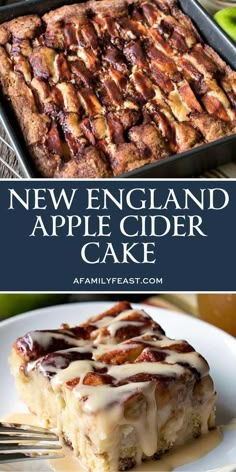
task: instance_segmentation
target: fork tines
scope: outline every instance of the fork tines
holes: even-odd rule
[[[44,428],[40,427],[36,427],[29,425],[20,424],[14,423],[0,422],[0,434],[3,433],[13,433],[37,435],[44,435],[48,437],[51,437],[58,440],[58,436],[54,433]]]
[[[55,433],[49,431],[43,428],[25,425],[6,423],[0,423],[0,463],[7,462],[17,462],[19,461],[60,458],[64,455],[56,451],[62,448],[61,447],[58,437]]]

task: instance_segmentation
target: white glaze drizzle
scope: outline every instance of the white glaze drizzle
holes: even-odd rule
[[[66,344],[67,341],[69,345],[73,343],[73,345],[82,346],[80,345],[86,344],[86,341],[80,340],[72,336],[70,332],[65,330],[63,333],[59,333],[53,332],[53,333],[45,331],[35,331],[30,333],[29,346],[30,349],[33,349],[33,344],[36,343],[43,347],[46,350],[52,341],[52,338],[59,340],[63,340]]]

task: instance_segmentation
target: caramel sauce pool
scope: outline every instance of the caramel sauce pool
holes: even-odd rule
[[[191,441],[184,446],[165,454],[161,460],[155,461],[148,461],[139,466],[132,469],[132,472],[169,472],[178,467],[198,460],[218,446],[222,442],[223,434],[220,428],[218,428],[199,438]],[[86,470],[80,465],[78,461],[73,458],[70,452],[67,448],[63,448],[64,458],[51,460],[47,461],[51,469],[56,472],[86,472]],[[28,424],[35,426],[40,426],[40,424],[36,417],[27,413],[22,413],[20,414],[13,414],[4,418],[4,421],[16,423]],[[233,420],[230,424],[223,427],[223,429],[236,429],[236,420]]]

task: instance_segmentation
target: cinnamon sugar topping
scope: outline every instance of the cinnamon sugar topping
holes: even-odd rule
[[[120,1],[101,0],[68,6],[49,12],[41,18],[34,15],[13,20],[0,26],[0,79],[4,92],[10,99],[17,115],[37,168],[42,175],[48,177],[107,177],[114,176],[235,132],[235,74],[212,49],[205,45],[189,18],[183,14],[174,0],[136,0]]]

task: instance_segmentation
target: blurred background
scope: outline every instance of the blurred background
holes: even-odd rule
[[[115,301],[126,299],[131,302],[142,303],[172,310],[186,313],[192,316],[198,317],[220,328],[236,337],[236,294],[186,294],[182,293],[148,295],[144,293],[132,294],[75,294],[71,295],[67,294],[10,294],[0,293],[0,322],[10,317],[18,315],[27,311],[52,305],[57,305],[63,303],[69,303],[106,300]]]

